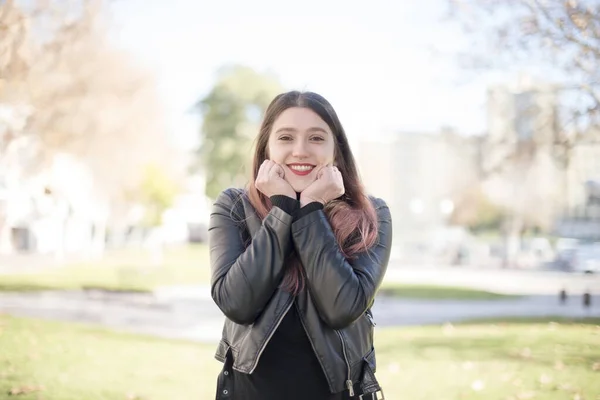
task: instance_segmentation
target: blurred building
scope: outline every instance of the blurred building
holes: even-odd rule
[[[462,136],[450,130],[443,130],[434,133],[401,132],[363,138],[357,145],[357,161],[362,178],[369,193],[385,199],[393,215],[395,248],[399,251],[407,246],[431,245],[432,238],[448,225],[448,219],[453,211],[456,200],[467,188],[478,180],[480,159],[480,138]]]
[[[199,172],[187,177],[184,182],[182,191],[174,200],[172,205],[163,213],[163,223],[162,230],[166,242],[177,242],[182,243],[187,242],[198,243],[208,241],[208,225],[213,202],[205,195],[206,179],[204,173]]]
[[[553,165],[547,165],[547,175],[554,174],[557,168],[560,172],[555,184],[556,190],[562,195],[560,210],[556,216],[555,233],[561,236],[588,238],[600,238],[600,212],[595,202],[594,188],[600,179],[600,143],[580,142],[567,152],[564,147],[559,146],[560,136],[564,133],[560,124],[559,87],[550,83],[533,81],[525,76],[511,84],[490,87],[488,91],[488,133],[484,147],[484,154],[482,168],[484,175],[489,176],[502,170],[502,166],[539,152],[544,152],[552,157]]]
[[[580,143],[574,146],[569,155],[569,160],[566,166],[565,189],[566,205],[557,225],[557,233],[561,236],[593,240],[600,240],[600,142],[591,142],[587,143]]]
[[[56,154],[45,164],[41,165],[37,149],[38,143],[29,135],[11,137],[13,132],[22,132],[25,127],[25,122],[30,112],[29,107],[0,104],[0,253],[30,252],[55,254],[60,257],[69,252],[103,250],[104,241],[98,239],[102,219],[106,219],[106,206],[94,190],[94,184],[90,172],[83,163],[66,154]]]
[[[508,85],[498,85],[490,87],[487,94],[487,135],[482,168],[485,173],[494,173],[504,165],[508,159],[516,154],[523,154],[533,146],[544,151],[551,151],[560,132],[559,124],[558,91],[556,86],[551,84],[535,82],[523,76],[519,81]]]
[[[69,155],[57,154],[47,167],[36,173],[30,173],[25,167],[23,156],[15,148],[11,148],[0,166],[0,203],[2,219],[0,226],[0,253],[30,252],[44,254],[51,254],[61,257],[68,253],[90,253],[104,250],[104,235],[100,231],[106,216],[107,205],[102,203],[94,188],[90,173],[82,164]]]

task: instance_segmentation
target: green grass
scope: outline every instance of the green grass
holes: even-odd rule
[[[385,382],[390,398],[435,399],[541,399],[549,400],[568,399],[598,399],[600,395],[600,327],[596,325],[541,322],[533,323],[522,320],[517,323],[496,321],[492,323],[470,324],[432,328],[407,329],[397,332],[397,337],[383,332],[377,336],[377,344],[382,364],[378,371],[380,379]]]
[[[208,283],[210,279],[210,270],[208,260],[208,248],[204,245],[171,248],[166,250],[163,265],[154,265],[147,251],[141,250],[130,250],[111,254],[101,261],[55,267],[49,267],[42,269],[37,273],[2,275],[0,283],[0,291],[20,291],[63,290],[93,288],[122,291],[150,291],[158,286],[169,285],[195,285]]]
[[[595,400],[600,398],[600,327],[597,319],[586,324],[575,321],[556,323],[546,321],[511,323],[462,324],[453,326],[376,330],[376,341],[378,365],[377,375],[384,388],[387,399],[435,400],[472,399],[542,399],[549,400],[576,399]],[[214,397],[216,377],[221,366],[213,357],[215,346],[181,341],[170,341],[128,334],[113,333],[80,325],[0,316],[0,399],[41,400],[87,400],[166,399],[189,400]],[[8,394],[28,390],[34,392],[17,395]]]
[[[499,326],[531,324],[549,324],[549,326],[555,326],[556,324],[569,325],[595,325],[600,326],[600,317],[572,318],[571,317],[555,316],[551,318],[545,317],[525,317],[518,316],[514,317],[490,318],[477,318],[470,320],[464,320],[455,324],[462,325],[495,325]]]
[[[441,300],[445,299],[464,300],[496,300],[518,298],[519,296],[491,292],[474,289],[458,287],[446,286],[420,285],[404,284],[393,282],[385,282],[382,286],[379,292],[380,295],[402,298],[424,299]]]

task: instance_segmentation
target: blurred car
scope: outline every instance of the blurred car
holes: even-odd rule
[[[570,257],[569,264],[570,270],[574,272],[591,273],[600,273],[600,243],[592,243],[590,244],[583,244],[578,246],[574,251]]]
[[[569,270],[572,268],[573,258],[577,251],[579,244],[579,240],[575,239],[567,238],[559,238],[556,243],[555,250],[555,257],[554,262],[558,269],[563,270]]]

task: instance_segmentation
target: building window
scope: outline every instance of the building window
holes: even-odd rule
[[[537,109],[536,109],[533,96],[531,92],[524,92],[515,95],[515,130],[519,141],[528,141],[533,138],[534,124],[535,118],[537,114]]]

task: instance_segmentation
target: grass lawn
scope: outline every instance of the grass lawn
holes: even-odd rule
[[[167,285],[193,285],[208,284],[210,280],[210,271],[207,245],[195,245],[168,249],[165,253],[163,265],[153,266],[148,253],[143,250],[131,250],[111,254],[100,262],[68,265],[59,267],[49,267],[38,273],[3,275],[0,280],[0,291],[28,291],[96,288],[123,291],[150,291],[158,286]],[[400,284],[396,282],[384,282],[380,294],[398,297],[426,299],[491,300],[510,298],[515,296],[457,287]]]
[[[516,295],[503,294],[474,289],[469,288],[446,286],[403,284],[395,282],[385,282],[382,286],[379,292],[380,295],[390,296],[402,298],[425,299],[438,300],[448,299],[463,300],[489,300],[512,299],[520,297]]]
[[[110,254],[104,259],[98,262],[80,263],[57,267],[48,267],[37,273],[2,275],[0,281],[0,291],[30,291],[54,289],[62,290],[67,289],[98,288],[111,290],[144,291],[150,291],[158,286],[169,285],[203,284],[210,282],[210,271],[208,259],[208,248],[204,245],[197,245],[170,248],[165,251],[163,265],[153,265],[150,255],[147,251],[140,249],[129,250]]]
[[[544,321],[532,322],[520,321],[397,329],[377,329],[375,338],[378,351],[378,377],[384,388],[387,399],[435,400],[472,399],[500,400],[541,399],[554,400],[565,399],[600,400],[600,319],[586,324],[563,320],[558,323]],[[192,400],[214,398],[215,382],[220,365],[213,357],[214,347],[182,341],[170,341],[128,334],[114,333],[79,325],[0,316],[0,399],[44,400],[110,400],[157,399]]]

